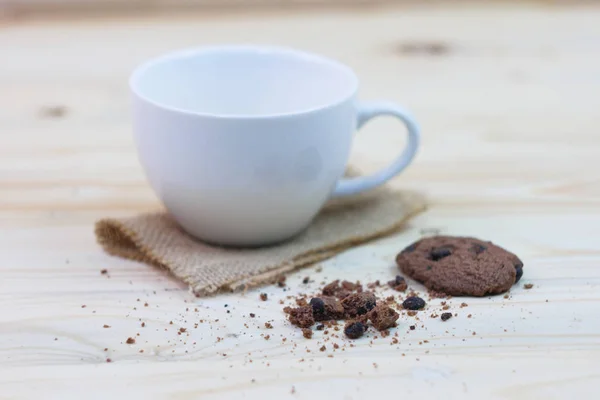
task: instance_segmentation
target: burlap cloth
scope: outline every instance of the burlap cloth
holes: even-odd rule
[[[271,283],[281,275],[332,257],[347,249],[396,232],[411,217],[425,209],[424,199],[417,193],[393,190],[384,186],[364,194],[330,201],[305,231],[291,240],[275,246],[249,249],[224,248],[203,243],[186,234],[164,211],[119,219],[108,218],[97,221],[95,231],[99,244],[110,254],[164,268],[189,285],[191,291],[197,296],[206,296],[226,291],[236,291],[255,286]]]

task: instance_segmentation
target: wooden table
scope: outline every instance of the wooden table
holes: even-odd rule
[[[5,20],[0,27],[0,305],[0,398],[73,398],[80,389],[84,398],[285,398],[359,398],[384,396],[420,398],[534,399],[595,398],[600,377],[600,249],[600,7],[564,7],[504,4],[363,9],[350,11],[184,15],[72,20]],[[361,96],[365,99],[387,98],[411,108],[423,125],[423,146],[414,164],[394,184],[427,193],[431,207],[396,236],[348,252],[324,264],[322,273],[312,268],[289,277],[291,292],[268,286],[269,302],[257,302],[258,291],[198,300],[191,297],[184,286],[156,269],[105,255],[94,241],[93,222],[100,217],[130,215],[159,207],[144,179],[131,142],[127,75],[141,60],[175,48],[227,42],[259,42],[292,46],[329,55],[351,65],[362,78]],[[321,339],[306,340],[286,323],[278,300],[293,292],[306,274],[319,281],[345,277],[367,281],[394,276],[393,255],[409,242],[432,230],[493,240],[519,254],[526,264],[524,279],[505,297],[467,299],[469,306],[447,323],[423,318],[423,326],[408,333],[409,318],[400,321],[398,346],[387,340],[362,340],[344,351],[318,351]],[[376,120],[357,136],[353,160],[370,170],[385,165],[404,143],[395,121]],[[271,340],[264,340],[263,323],[272,320]],[[201,318],[219,322],[192,327]],[[129,336],[137,337],[135,346],[124,343]],[[524,290],[521,283],[534,283],[532,290]],[[180,327],[189,328],[185,335],[176,335]]]

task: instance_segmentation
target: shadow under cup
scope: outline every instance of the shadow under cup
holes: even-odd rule
[[[151,60],[136,69],[130,79],[133,101],[134,136],[139,158],[150,184],[170,213],[187,232],[205,241],[224,245],[253,246],[276,243],[294,236],[306,228],[330,196],[347,163],[356,122],[355,97],[359,81],[348,67],[326,58],[289,49],[245,46],[223,46],[174,53]]]

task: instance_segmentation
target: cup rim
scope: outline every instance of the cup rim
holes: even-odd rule
[[[355,96],[358,90],[359,82],[357,75],[350,67],[334,59],[314,53],[289,47],[268,45],[226,44],[185,48],[165,53],[148,59],[134,68],[129,77],[128,83],[131,93],[139,99],[156,107],[165,110],[186,115],[219,119],[264,119],[282,117],[293,117],[333,108],[347,101]],[[136,85],[146,71],[153,66],[159,63],[199,55],[222,52],[235,52],[237,51],[285,54],[298,57],[332,67],[347,75],[351,84],[347,92],[335,100],[323,105],[308,107],[288,112],[255,114],[233,114],[211,113],[190,110],[169,105],[142,95]]]

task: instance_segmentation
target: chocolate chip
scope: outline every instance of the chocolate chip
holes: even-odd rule
[[[318,331],[324,330],[325,327],[324,324],[320,324],[316,326],[316,330],[320,330]]]
[[[434,261],[438,261],[441,259],[451,255],[451,250],[447,248],[442,247],[440,248],[435,248],[431,250],[430,255],[430,259]]]
[[[522,262],[518,262],[515,266],[516,274],[515,283],[519,282],[523,274],[523,264]]]
[[[408,287],[404,277],[397,275],[395,279],[390,281],[388,281],[388,285],[393,289],[397,291],[404,292]]]
[[[471,250],[476,254],[480,254],[486,250],[487,250],[487,247],[477,243],[476,243],[472,245]]]
[[[402,304],[404,309],[411,310],[419,310],[425,307],[426,303],[425,302],[422,298],[416,296],[412,296],[407,298],[406,298]]]
[[[317,314],[323,314],[325,311],[325,304],[323,300],[319,298],[314,298],[310,300],[310,304],[314,313]]]
[[[345,335],[349,338],[352,339],[356,339],[361,337],[366,332],[367,328],[367,326],[363,323],[359,321],[355,321],[357,322],[350,322],[345,326],[344,331]]]
[[[446,321],[452,317],[452,313],[448,312],[444,312],[446,313],[442,313],[440,317],[442,321]]]
[[[410,330],[415,330],[416,328],[416,326],[415,325],[411,325],[410,327],[409,325]]]
[[[416,248],[416,243],[413,243],[402,250],[401,253],[409,253],[413,252]]]

